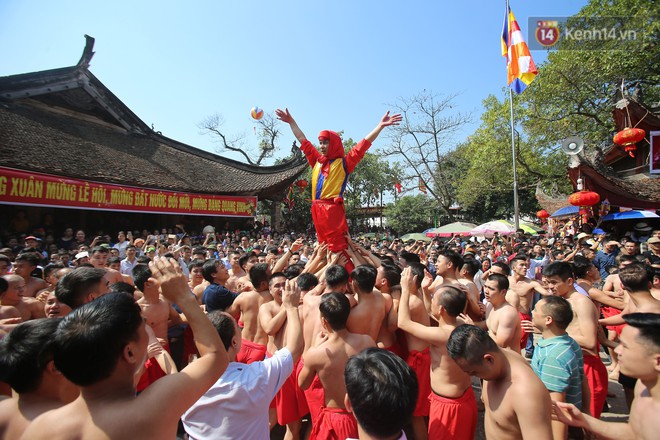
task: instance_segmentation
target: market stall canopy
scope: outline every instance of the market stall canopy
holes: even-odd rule
[[[454,222],[437,228],[433,228],[424,232],[429,237],[450,237],[454,235],[470,235],[470,231],[476,227],[476,225],[471,223],[463,222]]]
[[[401,240],[405,242],[412,240],[430,242],[432,239],[424,234],[422,233],[409,233],[400,237]]]
[[[650,211],[642,210],[633,210],[629,211],[622,211],[624,212],[611,213],[602,218],[601,221],[631,220],[637,219],[660,218],[658,215]]]
[[[491,237],[496,233],[500,235],[509,235],[515,233],[515,230],[513,226],[509,226],[506,224],[499,221],[491,221],[478,226],[470,231],[470,235],[476,236],[480,236]]]
[[[542,229],[537,227],[529,223],[525,222],[520,222],[519,224],[519,228],[523,230],[526,233],[533,235],[537,235],[541,232],[546,232]],[[506,220],[497,220],[502,223],[503,223],[512,228],[516,228],[513,224]]]
[[[579,214],[579,207],[575,206],[567,206],[556,211],[549,217],[552,218],[563,218],[572,217]]]

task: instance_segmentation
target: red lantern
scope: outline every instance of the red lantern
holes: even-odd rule
[[[301,193],[305,190],[304,189],[310,184],[305,179],[301,179],[297,181],[296,180],[295,184],[299,189]]]
[[[637,148],[635,144],[645,138],[645,132],[643,129],[635,128],[625,128],[625,129],[615,134],[613,139],[616,144],[622,146],[627,153],[632,157],[634,157],[634,153]]]
[[[536,216],[541,219],[544,220],[550,217],[550,215],[544,208],[536,213]]]
[[[574,206],[592,206],[598,204],[600,200],[600,196],[596,193],[591,191],[580,191],[573,194],[569,197],[569,203]]]

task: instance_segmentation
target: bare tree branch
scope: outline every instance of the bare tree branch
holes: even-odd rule
[[[210,134],[220,145],[220,151],[226,150],[239,153],[245,158],[246,162],[252,165],[260,165],[266,158],[271,157],[276,149],[276,141],[280,135],[279,124],[276,118],[269,114],[265,114],[261,120],[255,121],[259,129],[254,131],[259,135],[258,149],[258,153],[253,149],[246,146],[245,136],[237,136],[233,138],[229,138],[222,128],[225,122],[224,117],[218,112],[207,117],[201,122],[198,125],[202,134]],[[251,159],[256,156],[257,160]]]
[[[408,169],[407,178],[415,178],[422,181],[426,185],[428,193],[442,206],[448,209],[454,198],[452,182],[448,177],[448,171],[442,164],[453,148],[453,135],[467,123],[471,121],[471,115],[453,111],[455,94],[445,95],[438,95],[425,91],[414,96],[409,98],[399,98],[397,102],[391,106],[395,112],[400,112],[404,119],[399,126],[392,128],[390,136],[391,142],[384,152],[384,156],[394,156],[403,157]]]

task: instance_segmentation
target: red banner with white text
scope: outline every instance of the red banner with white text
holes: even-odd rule
[[[257,196],[230,196],[175,192],[149,189],[73,179],[0,167],[0,203],[7,204],[55,207],[81,209],[171,214],[204,215],[250,217],[255,215],[257,203]]]

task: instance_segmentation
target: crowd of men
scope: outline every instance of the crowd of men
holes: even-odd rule
[[[66,438],[173,438],[182,425],[190,439],[267,438],[277,424],[286,428],[285,438],[474,439],[480,406],[484,411],[484,426],[487,438],[567,439],[596,434],[602,438],[652,438],[660,423],[660,351],[660,231],[641,225],[621,240],[585,229],[563,237],[530,236],[522,233],[482,240],[457,237],[425,243],[388,239],[349,238],[347,250],[336,254],[310,236],[210,231],[193,238],[182,230],[118,233],[116,238],[98,236],[88,243],[84,232],[67,229],[52,250],[36,235],[9,242],[0,251],[0,377],[5,397],[0,403],[0,437],[9,439]],[[608,396],[608,379],[618,380],[624,388],[630,412],[628,423],[610,423],[599,420]],[[474,377],[481,379],[480,394],[474,392]]]

